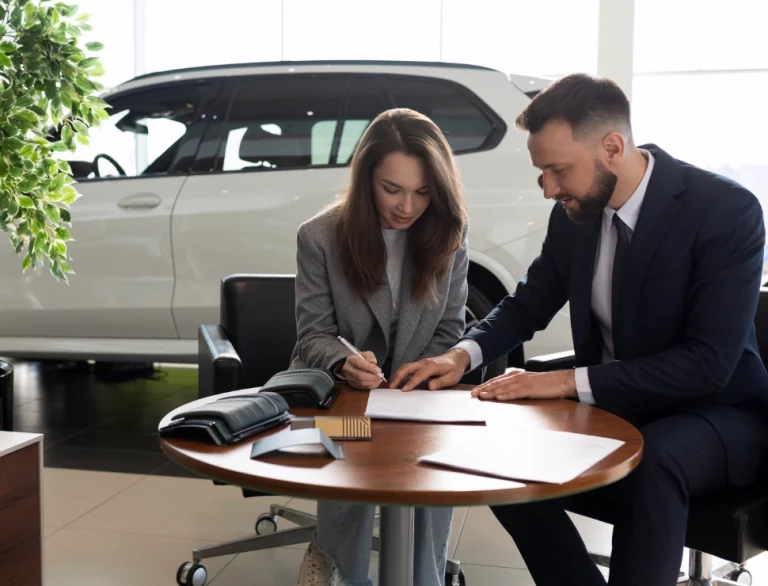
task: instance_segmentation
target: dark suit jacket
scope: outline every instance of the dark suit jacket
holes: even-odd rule
[[[732,181],[674,159],[655,145],[643,146],[655,156],[655,165],[622,271],[618,307],[612,324],[617,362],[601,365],[602,338],[591,308],[591,289],[601,218],[579,225],[570,221],[559,203],[554,206],[540,256],[534,261],[513,295],[506,297],[466,338],[475,340],[482,347],[484,364],[495,360],[546,327],[557,311],[569,301],[576,366],[586,366],[597,406],[632,420],[643,413],[696,412],[712,421],[726,444],[732,476],[739,482],[740,470],[750,468],[758,454],[739,456],[746,434],[755,433],[755,444],[767,441],[768,375],[758,351],[754,323],[761,279],[765,238],[762,208],[754,195]]]

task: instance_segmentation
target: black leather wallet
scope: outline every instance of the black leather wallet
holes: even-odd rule
[[[291,407],[300,407],[329,408],[338,394],[338,390],[332,377],[326,370],[306,368],[282,371],[272,376],[261,388],[261,392],[271,392],[282,396]]]
[[[288,404],[280,395],[268,391],[224,397],[201,406],[191,408],[178,413],[169,424],[159,430],[160,436],[195,440],[212,441],[218,445],[230,445],[250,436],[266,431],[289,421]]]

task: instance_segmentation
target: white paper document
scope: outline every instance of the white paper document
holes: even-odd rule
[[[449,423],[465,423],[486,422],[486,416],[480,400],[471,397],[471,391],[446,390],[436,391],[415,390],[407,392],[391,389],[375,389],[370,392],[365,416],[375,419],[385,419],[415,421]]]
[[[625,443],[619,440],[566,432],[527,429],[519,432],[502,433],[494,430],[481,442],[459,445],[420,458],[419,461],[491,476],[518,481],[541,482],[561,484],[575,479]]]

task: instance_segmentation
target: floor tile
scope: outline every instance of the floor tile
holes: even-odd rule
[[[211,584],[211,586],[295,586],[301,561],[303,556],[303,551],[290,548],[277,548],[275,549],[238,555]],[[378,585],[378,557],[377,553],[372,553],[369,572],[374,584]],[[479,583],[471,586],[483,586]]]
[[[525,569],[525,564],[512,539],[496,519],[488,507],[472,507],[468,511],[462,532],[459,538],[455,556],[462,564],[478,565],[517,569]]]
[[[43,486],[44,515],[43,519],[44,525],[62,527],[72,522],[82,515],[104,503],[142,478],[138,475],[121,474],[50,468],[46,468],[44,471]]]
[[[168,458],[163,453],[136,452],[130,451],[106,450],[97,448],[73,447],[57,445],[44,452],[44,466],[49,467],[83,470],[91,470],[143,475],[150,474],[168,462]]]
[[[455,507],[452,523],[452,527],[451,536],[448,549],[448,558],[455,558],[459,539],[464,527],[464,526],[469,509],[466,507]]]
[[[81,530],[64,528],[45,540],[45,586],[167,586],[175,584],[175,576],[179,566],[186,561],[190,561],[192,549],[203,544],[196,540]],[[211,581],[232,559],[233,555],[204,561]]]
[[[255,532],[255,523],[260,513],[268,511],[269,503],[284,504],[289,500],[284,497],[264,497],[244,498],[240,490],[230,486],[218,486],[207,480],[152,476],[148,476],[107,503],[79,519],[72,527],[82,529],[111,531],[212,541],[224,541],[253,536]]]
[[[535,586],[534,582],[527,570],[514,569],[464,564],[461,565],[465,575],[466,583],[470,586]]]

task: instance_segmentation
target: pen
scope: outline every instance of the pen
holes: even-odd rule
[[[360,351],[356,348],[344,338],[340,336],[337,336],[338,340],[352,352],[356,355],[364,359],[361,355]],[[384,376],[382,372],[377,375],[383,380],[381,381],[388,382]]]

